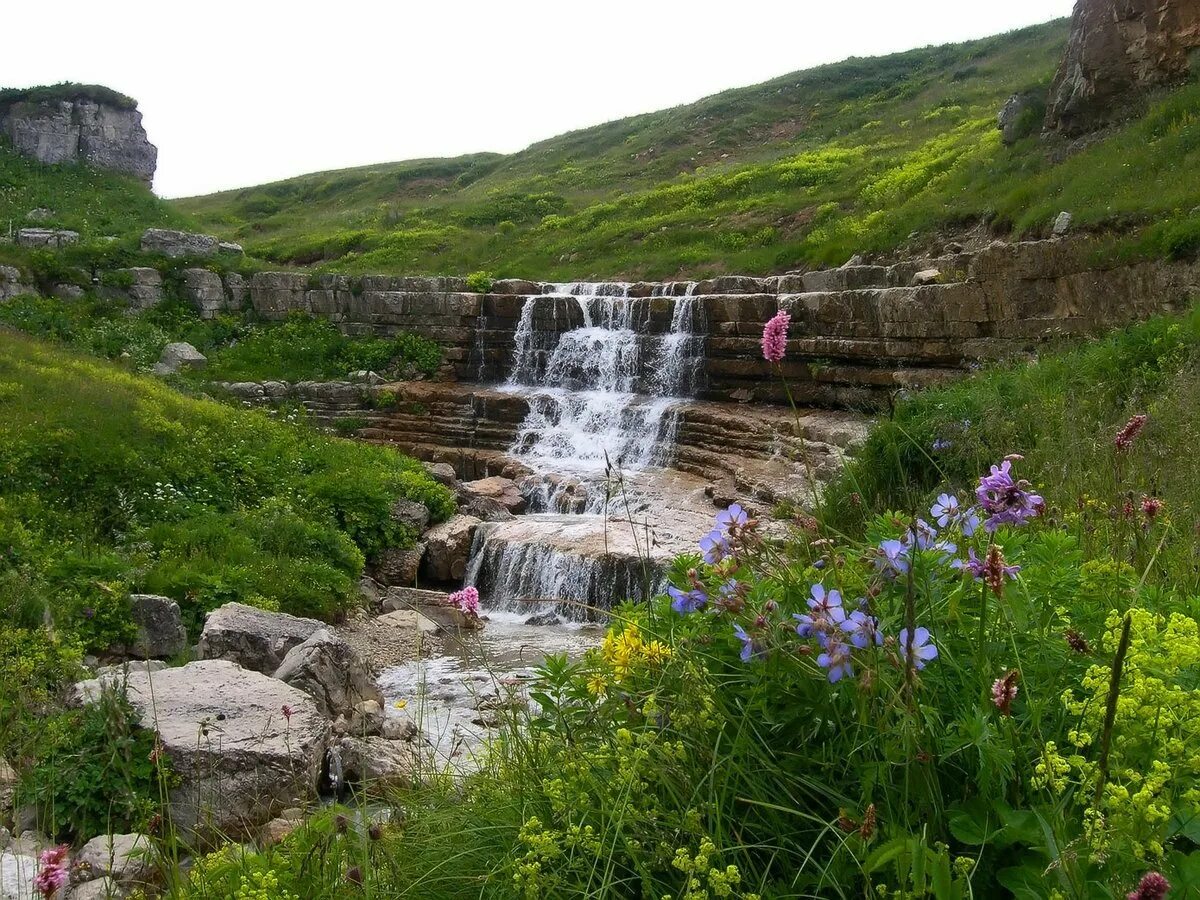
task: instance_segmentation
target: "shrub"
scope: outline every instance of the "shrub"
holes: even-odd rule
[[[488,293],[491,289],[494,279],[491,273],[481,271],[477,271],[469,274],[466,279],[468,290],[478,293]]]

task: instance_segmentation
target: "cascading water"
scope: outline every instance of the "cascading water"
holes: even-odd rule
[[[556,601],[559,613],[573,619],[594,617],[583,607],[660,589],[662,573],[649,557],[657,543],[645,519],[657,501],[639,489],[638,473],[671,464],[678,406],[699,391],[703,377],[704,309],[689,285],[678,284],[654,297],[629,297],[629,285],[573,283],[552,286],[547,293],[526,298],[515,335],[513,365],[504,389],[524,395],[530,408],[510,453],[540,475],[527,481],[527,493],[533,513],[514,523],[493,523],[479,528],[466,582],[478,586],[489,609],[530,609],[530,600]]]

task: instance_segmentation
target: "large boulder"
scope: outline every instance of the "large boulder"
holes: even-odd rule
[[[527,509],[527,500],[514,480],[498,476],[493,476],[465,483],[461,487],[460,492],[485,498],[495,502],[511,513],[517,514],[522,513]]]
[[[332,720],[341,715],[351,715],[356,705],[367,700],[382,703],[382,697],[368,667],[351,645],[330,630],[322,629],[288,651],[274,677],[303,691],[310,696],[325,716]]]
[[[155,852],[151,840],[145,835],[134,833],[100,835],[87,842],[77,855],[74,866],[89,881],[106,875],[122,885],[145,884],[152,880],[155,868]]]
[[[403,498],[399,498],[393,503],[390,511],[391,517],[396,523],[412,529],[418,533],[423,532],[428,526],[430,517],[428,509],[424,504]]]
[[[349,783],[358,783],[368,788],[410,787],[418,776],[420,765],[419,745],[414,742],[403,740],[392,740],[377,736],[360,737],[348,735],[337,740],[333,745],[330,752],[339,755],[344,780]]]
[[[224,284],[220,275],[207,269],[197,268],[190,268],[183,271],[182,295],[184,300],[191,304],[198,312],[201,318],[209,319],[214,318],[227,307]]]
[[[1200,47],[1200,0],[1076,0],[1068,45],[1051,87],[1045,123],[1047,127],[1071,135],[1087,132],[1120,117],[1141,91],[1154,86],[1182,81],[1190,74],[1195,50]]]
[[[219,240],[213,236],[167,229],[149,228],[143,234],[140,245],[143,252],[160,254],[174,258],[197,257],[211,257],[219,251]]]
[[[416,581],[426,549],[425,543],[417,543],[414,547],[406,549],[396,548],[388,548],[380,552],[374,560],[371,571],[380,584],[387,586],[401,586],[412,585]]]
[[[34,292],[34,288],[23,281],[20,271],[14,267],[8,266],[0,266],[0,302],[20,295]]]
[[[161,375],[175,374],[185,368],[198,369],[207,366],[207,358],[188,342],[174,342],[167,345],[163,350],[158,361],[154,366],[152,370],[154,374]]]
[[[1012,94],[998,113],[997,123],[1004,144],[1010,146],[1039,128],[1046,107],[1041,97],[1028,92]]]
[[[168,597],[146,594],[135,594],[130,596],[131,618],[137,629],[137,634],[133,642],[124,649],[124,654],[141,659],[165,659],[181,653],[187,647],[187,633],[182,621],[181,611],[177,603]]]
[[[458,514],[427,531],[424,537],[426,549],[423,565],[425,577],[436,582],[460,581],[465,574],[475,533],[482,521],[474,516]]]
[[[151,267],[130,267],[132,268],[118,270],[117,274],[127,276],[130,283],[124,292],[132,308],[141,310],[151,308],[158,305],[163,299],[162,281],[161,274],[155,269]]]
[[[149,674],[132,672],[125,682],[125,691],[144,728],[155,731],[179,782],[168,793],[173,824],[187,836],[201,841],[249,833],[284,809],[312,800],[322,773],[330,725],[309,695],[281,681],[224,660],[207,659]],[[87,695],[86,686],[77,685],[78,692]]]
[[[0,854],[0,900],[32,900],[40,895],[34,887],[34,879],[40,866],[35,856],[4,849]]]
[[[326,626],[316,620],[262,610],[235,602],[226,604],[208,615],[196,652],[200,659],[219,659],[231,661],[252,670],[270,675],[277,671],[290,650],[307,640]]]
[[[78,232],[66,230],[39,228],[22,228],[17,232],[16,243],[20,246],[34,248],[43,248],[58,249],[78,242],[80,236]]]

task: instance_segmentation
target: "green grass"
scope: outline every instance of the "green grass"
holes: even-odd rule
[[[806,264],[839,264],[856,252],[894,251],[914,232],[926,237],[982,222],[1010,236],[1043,236],[1060,210],[1072,210],[1077,227],[1122,232],[1128,255],[1188,256],[1200,245],[1200,185],[1176,175],[1200,164],[1200,87],[1192,85],[1154,99],[1149,114],[1063,160],[1062,147],[1030,135],[1011,147],[1001,145],[995,114],[1011,92],[1047,87],[1066,39],[1066,23],[1055,22],[988,39],[827,66],[707,98],[694,104],[562,135],[511,156],[400,163],[312,175],[273,184],[175,202],[178,208],[245,242],[255,254],[272,261],[315,265],[331,271],[492,272],[498,276],[663,278],[731,272],[768,273]]]

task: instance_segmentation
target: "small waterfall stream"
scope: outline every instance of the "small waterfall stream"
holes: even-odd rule
[[[664,497],[648,474],[672,464],[678,407],[702,388],[705,329],[703,307],[690,284],[665,285],[655,297],[630,297],[627,283],[571,283],[550,286],[548,292],[526,298],[515,335],[512,371],[502,389],[523,395],[530,406],[510,453],[539,474],[524,485],[533,513],[511,523],[491,523],[479,529],[466,580],[480,589],[486,608],[539,613],[553,600],[558,615],[572,619],[596,618],[595,606],[661,589],[661,572],[654,556]],[[586,500],[579,506],[581,485]]]

